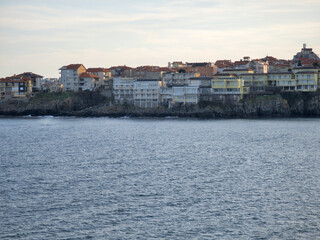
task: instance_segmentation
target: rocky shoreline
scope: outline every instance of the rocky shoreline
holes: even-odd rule
[[[168,108],[161,106],[155,109],[141,109],[128,105],[114,105],[111,100],[95,92],[85,92],[81,93],[40,93],[26,101],[9,100],[0,102],[0,116],[24,116],[28,115],[35,116],[43,116],[47,115],[58,116],[93,117],[122,117],[126,116],[133,117],[182,117],[208,119],[231,118],[270,118],[274,117],[278,118],[285,117],[320,117],[320,93],[284,93],[272,95],[256,96],[254,95],[248,96],[240,102],[232,103],[223,103],[201,102],[197,105],[183,106],[185,105],[176,106],[172,108]]]

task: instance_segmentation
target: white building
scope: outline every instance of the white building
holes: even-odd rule
[[[172,90],[173,91],[172,87],[161,87],[160,90],[160,102],[163,104],[167,104],[165,105],[171,106],[173,100],[172,99],[173,94]]]
[[[199,87],[197,86],[174,86],[176,87],[172,87],[172,100],[173,104],[179,103],[188,104],[197,104],[200,100],[200,94]]]
[[[211,87],[211,79],[212,81],[213,77],[208,77],[202,76],[204,77],[193,77],[188,80],[188,85],[190,86],[207,87]]]
[[[126,103],[133,104],[134,100],[133,91],[134,83],[138,80],[135,78],[129,78],[115,77],[117,78],[113,78],[113,91],[114,99],[116,103],[122,103],[120,104]]]
[[[134,104],[136,107],[145,108],[151,108],[158,107],[160,100],[160,88],[162,84],[163,83],[159,80],[153,79],[137,79],[133,86],[134,96]]]
[[[180,86],[189,85],[189,81],[187,81],[191,78],[198,77],[200,76],[200,73],[187,73],[169,72],[165,72],[167,73],[163,73],[162,77],[163,81],[163,85],[165,86],[182,85]]]
[[[80,86],[80,77],[79,77],[81,74],[86,72],[86,68],[81,64],[69,64],[71,65],[64,66],[59,69],[60,70],[61,78],[61,84],[63,84],[63,90],[66,91],[74,91],[76,92],[82,89],[82,86]]]

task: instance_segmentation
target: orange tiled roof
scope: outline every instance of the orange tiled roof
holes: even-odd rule
[[[87,72],[110,72],[110,70],[106,68],[89,68],[88,67]]]
[[[85,72],[79,75],[81,76],[78,77],[83,78],[99,78],[99,77],[91,73]]]
[[[215,62],[215,66],[217,66],[219,68],[233,67],[233,64],[231,60],[218,60]]]
[[[249,61],[235,61],[234,64],[234,66],[239,65],[245,65],[251,62]]]
[[[43,78],[43,76],[30,72],[25,72],[23,73],[15,75],[21,77],[23,76],[33,78]]]
[[[67,65],[66,68],[66,69],[71,70],[76,70],[80,68],[80,67],[84,65],[82,64],[69,64],[71,65]]]
[[[120,69],[126,70],[130,70],[134,68],[129,67],[124,65],[125,66],[113,66],[109,68],[109,70]]]
[[[32,80],[31,78],[22,76],[23,77],[15,75],[14,76],[2,78],[0,78],[0,82],[28,82]]]

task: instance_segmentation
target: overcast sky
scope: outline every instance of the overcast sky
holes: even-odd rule
[[[267,55],[287,59],[291,59],[295,53],[299,51],[304,43],[313,48],[316,53],[320,54],[320,0],[270,0],[266,1],[246,0],[105,0],[0,0],[0,78],[23,72],[30,71],[48,77],[59,77],[58,67],[73,63],[82,63],[87,67],[109,67],[115,65],[126,65],[130,66],[149,65],[167,66],[168,61],[200,62],[224,59],[238,60],[244,56],[250,56],[254,58],[260,58]]]

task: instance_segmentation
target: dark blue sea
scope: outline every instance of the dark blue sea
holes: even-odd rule
[[[42,117],[25,117],[21,118],[0,118],[0,239],[320,239],[320,119],[232,120],[154,119],[66,118]]]

